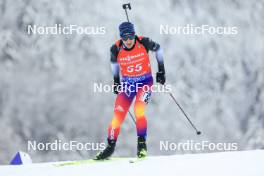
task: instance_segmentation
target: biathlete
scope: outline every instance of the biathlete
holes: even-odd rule
[[[147,156],[147,147],[146,143],[147,133],[147,121],[145,115],[145,109],[151,94],[151,87],[153,84],[153,77],[152,77],[150,60],[148,52],[151,51],[155,52],[156,59],[158,64],[158,71],[156,75],[156,81],[163,85],[165,82],[165,72],[162,49],[159,44],[146,37],[136,35],[133,24],[129,22],[124,22],[119,25],[119,30],[121,39],[115,42],[110,49],[111,53],[111,66],[114,79],[114,93],[117,94],[114,107],[114,115],[108,129],[107,145],[105,149],[97,154],[95,158],[97,160],[101,160],[109,158],[114,152],[121,125],[134,99],[135,99],[134,112],[136,119],[136,125],[138,141],[137,142],[137,156],[140,158]],[[123,85],[130,88],[124,90]]]

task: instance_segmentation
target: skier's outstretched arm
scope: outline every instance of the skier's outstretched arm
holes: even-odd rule
[[[162,84],[164,84],[166,79],[165,78],[165,69],[163,55],[163,51],[159,44],[146,37],[143,37],[141,41],[145,48],[146,48],[148,52],[149,50],[155,52],[156,59],[158,64],[158,71],[156,77],[156,81]]]
[[[120,85],[120,70],[119,65],[117,61],[118,47],[117,49],[116,45],[113,45],[110,49],[111,57],[110,55],[111,60],[110,58],[111,62],[111,68],[114,80],[114,93],[117,94],[118,94],[118,90],[117,89],[118,85]]]

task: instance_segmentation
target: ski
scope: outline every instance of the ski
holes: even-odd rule
[[[111,162],[115,161],[126,160],[130,163],[136,163],[141,161],[146,160],[146,157],[142,158],[135,158],[119,157],[112,157],[114,158],[110,158],[102,160],[100,160],[91,159],[85,160],[71,161],[60,163],[61,162],[55,163],[52,165],[56,167],[71,166],[75,165],[92,164],[98,163],[105,162],[103,163],[107,162]]]
[[[124,159],[128,159],[126,158],[122,158],[120,158],[116,157],[112,158],[101,160],[90,159],[86,160],[72,161],[61,163],[55,163],[54,166],[59,167],[64,166],[79,165],[86,164],[90,164],[104,162],[118,161]]]

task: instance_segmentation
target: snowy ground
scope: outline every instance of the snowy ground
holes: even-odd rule
[[[71,176],[88,176],[86,175],[96,176],[111,175],[116,176],[123,175],[130,176],[157,175],[190,176],[258,176],[264,176],[264,171],[263,167],[264,159],[264,150],[257,150],[253,151],[231,152],[200,154],[192,154],[168,156],[150,157],[148,159],[134,163],[129,163],[128,160],[121,160],[105,162],[96,162],[77,165],[59,166],[54,166],[54,163],[42,163],[19,166],[0,166],[0,175],[3,176]]]

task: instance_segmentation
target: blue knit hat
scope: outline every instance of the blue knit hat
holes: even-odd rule
[[[132,23],[128,22],[124,22],[119,25],[120,36],[121,38],[127,35],[135,35],[134,25]]]

